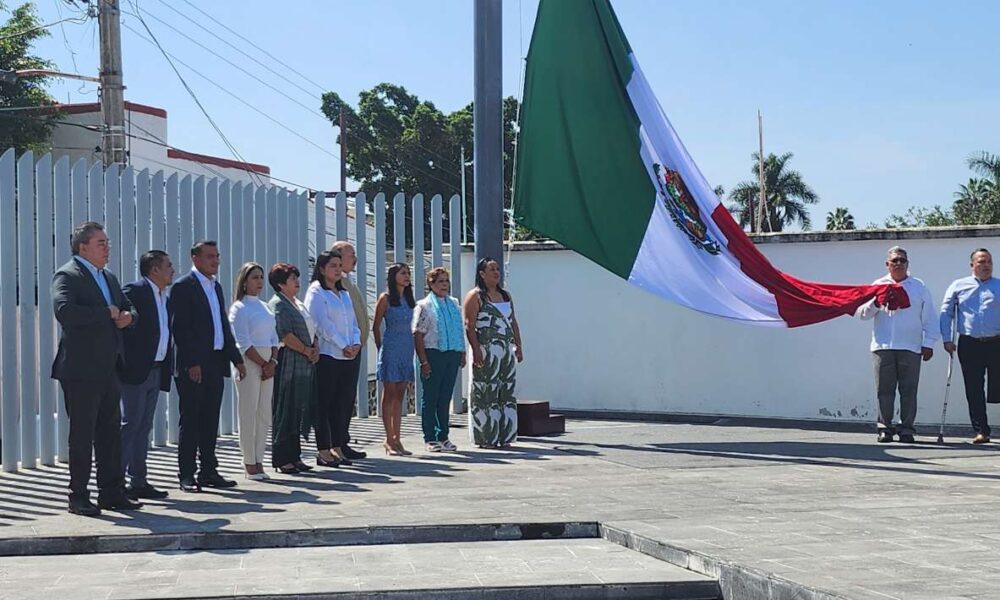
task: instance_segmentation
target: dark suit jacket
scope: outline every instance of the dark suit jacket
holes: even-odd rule
[[[126,285],[122,291],[144,318],[133,327],[127,328],[123,331],[124,352],[124,364],[118,373],[122,382],[133,385],[138,385],[145,382],[153,366],[160,337],[160,327],[156,297],[158,291],[145,277]],[[167,352],[161,367],[160,386],[161,391],[169,391],[172,368],[173,351],[168,327],[168,339]]]
[[[172,284],[168,306],[171,333],[173,337],[175,353],[174,360],[175,372],[177,376],[186,375],[186,370],[194,366],[200,366],[204,369],[213,356],[214,328],[210,305],[199,280],[192,271]],[[221,285],[216,280],[215,289],[220,311],[219,316],[223,333],[223,357],[234,364],[242,364],[244,360],[237,347],[229,324]],[[221,368],[225,377],[229,377],[229,369]]]
[[[122,331],[116,327],[110,316],[107,303],[95,279],[87,269],[74,258],[57,270],[53,277],[51,291],[55,317],[63,329],[52,368],[51,377],[62,380],[85,380],[100,381],[112,376],[122,363],[123,357]],[[138,321],[138,313],[123,293],[116,277],[110,271],[104,270],[112,301],[120,310],[133,312],[133,327]]]

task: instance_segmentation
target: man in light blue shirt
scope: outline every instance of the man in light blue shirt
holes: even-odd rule
[[[992,257],[988,250],[980,247],[969,256],[972,276],[955,280],[946,291],[940,314],[940,324],[945,350],[950,354],[956,351],[952,329],[958,334],[958,355],[963,375],[971,423],[975,433],[973,443],[980,444],[989,442],[991,433],[986,410],[986,403],[1000,403],[1000,281],[992,277],[993,268]]]

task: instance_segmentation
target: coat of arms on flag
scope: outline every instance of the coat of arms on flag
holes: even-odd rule
[[[678,172],[669,169],[659,164],[653,164],[660,195],[672,220],[687,236],[695,246],[704,250],[713,255],[720,254],[720,247],[717,241],[713,240],[710,236],[696,204]]]

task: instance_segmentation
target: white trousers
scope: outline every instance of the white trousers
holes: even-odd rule
[[[245,363],[247,373],[243,380],[235,383],[238,397],[237,408],[239,427],[239,441],[244,464],[263,464],[268,432],[271,424],[274,377],[261,381],[261,368],[248,359]],[[234,378],[237,371],[233,368]]]

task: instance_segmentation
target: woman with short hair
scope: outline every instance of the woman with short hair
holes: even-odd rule
[[[285,263],[277,263],[271,269],[267,279],[276,293],[268,304],[275,316],[277,335],[280,341],[275,381],[272,434],[272,466],[281,473],[294,474],[308,471],[314,468],[302,462],[300,438],[308,439],[316,404],[316,385],[315,366],[319,359],[314,322],[305,306],[297,297],[300,290],[300,272],[296,266]]]
[[[459,369],[465,365],[466,359],[461,310],[457,299],[450,296],[450,279],[447,269],[437,267],[428,272],[426,282],[430,291],[426,297],[417,303],[413,317],[414,346],[419,359],[423,390],[421,405],[421,421],[426,450],[430,452],[456,451],[457,447],[450,439],[450,410],[454,387]]]

